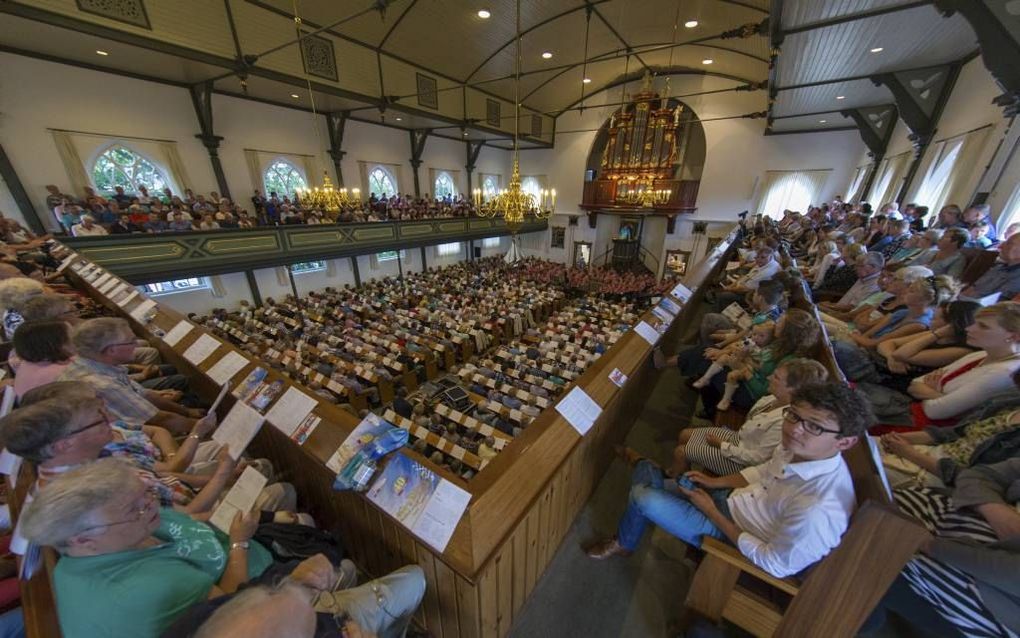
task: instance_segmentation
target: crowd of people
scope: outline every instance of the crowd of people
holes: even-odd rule
[[[853,481],[841,454],[870,435],[877,437],[880,462],[897,506],[934,535],[905,567],[861,630],[866,634],[879,630],[890,611],[927,635],[1013,636],[1020,628],[1020,595],[1011,576],[1019,564],[1020,518],[1015,487],[1020,475],[1020,260],[1020,236],[1013,227],[997,234],[986,207],[944,207],[929,227],[918,207],[885,206],[881,215],[836,201],[801,214],[788,212],[780,222],[759,221],[709,300],[715,306],[702,319],[697,341],[671,357],[657,350],[653,358],[656,367],[676,366],[699,396],[704,410],[679,435],[670,460],[661,464],[627,447],[617,451],[633,468],[630,498],[614,534],[585,547],[590,557],[601,560],[633,553],[651,524],[696,547],[708,536],[732,543],[753,565],[776,577],[799,575],[838,546],[856,507]],[[983,272],[971,262],[990,249],[999,253]],[[823,351],[830,347],[836,366],[825,368]],[[739,427],[711,426],[723,414]]]
[[[290,195],[271,192],[265,195],[256,190],[250,199],[250,209],[214,191],[207,196],[186,189],[183,196],[175,195],[169,187],[160,193],[150,193],[146,187],[140,186],[137,193],[129,193],[119,186],[110,194],[100,194],[88,186],[81,197],[65,194],[56,185],[48,185],[46,204],[60,230],[73,236],[200,231],[285,225],[309,225],[469,217],[477,214],[474,203],[464,196],[436,198],[396,194],[390,197],[371,193],[368,199],[358,204],[346,205],[336,210],[326,210],[303,203],[298,194]]]

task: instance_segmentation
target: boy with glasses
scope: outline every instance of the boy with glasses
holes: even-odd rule
[[[636,549],[650,521],[689,544],[699,547],[705,535],[730,541],[751,563],[778,578],[797,574],[836,548],[854,510],[855,497],[851,474],[840,453],[852,447],[875,421],[867,399],[847,386],[834,384],[815,384],[798,389],[784,415],[782,442],[768,462],[727,476],[711,477],[693,470],[677,481],[667,480],[658,466],[626,449],[627,459],[636,463],[628,507],[618,525],[617,536],[587,548],[588,556],[599,560],[618,555],[628,556]]]

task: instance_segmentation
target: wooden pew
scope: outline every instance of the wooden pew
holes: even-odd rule
[[[858,507],[838,547],[809,570],[806,578],[775,578],[752,564],[733,546],[707,537],[701,545],[705,555],[692,581],[685,603],[687,607],[714,622],[724,618],[756,636],[825,636],[838,637],[855,635],[893,581],[929,535],[920,523],[899,512],[881,480],[878,465],[864,440],[843,454],[853,478]],[[742,575],[793,597],[785,609],[737,582]],[[822,333],[818,359],[828,369],[833,380],[846,383],[834,357],[822,324]],[[791,306],[799,307],[819,318],[808,291],[803,290],[791,300]]]

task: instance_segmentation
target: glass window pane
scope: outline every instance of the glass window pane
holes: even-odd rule
[[[451,177],[447,172],[441,172],[436,177],[434,185],[434,197],[437,199],[444,199],[453,198],[456,194],[456,190]]]
[[[147,284],[142,287],[145,293],[151,295],[156,295],[167,294],[192,290],[206,289],[210,287],[208,278],[203,277],[201,278],[188,278]]]
[[[267,194],[274,193],[280,197],[293,197],[298,189],[307,188],[307,182],[294,165],[282,159],[276,159],[268,166],[263,176],[264,185]]]
[[[113,195],[117,186],[121,187],[129,194],[139,193],[140,187],[146,187],[154,197],[170,185],[165,175],[150,161],[124,146],[116,145],[99,155],[93,163],[90,172],[93,184],[97,192],[107,195]]]
[[[310,262],[303,262],[292,264],[290,267],[293,274],[301,274],[326,270],[326,261],[312,261]]]
[[[437,255],[441,256],[458,255],[461,251],[461,242],[453,242],[444,244],[437,245]]]
[[[382,197],[389,198],[397,195],[397,191],[396,184],[390,173],[381,167],[377,166],[370,173],[368,178],[370,195],[374,195],[377,197]]]

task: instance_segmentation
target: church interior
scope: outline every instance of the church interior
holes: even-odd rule
[[[620,637],[830,636],[1017,636],[1020,632],[1020,128],[1020,1],[995,0],[0,0],[0,638]]]

